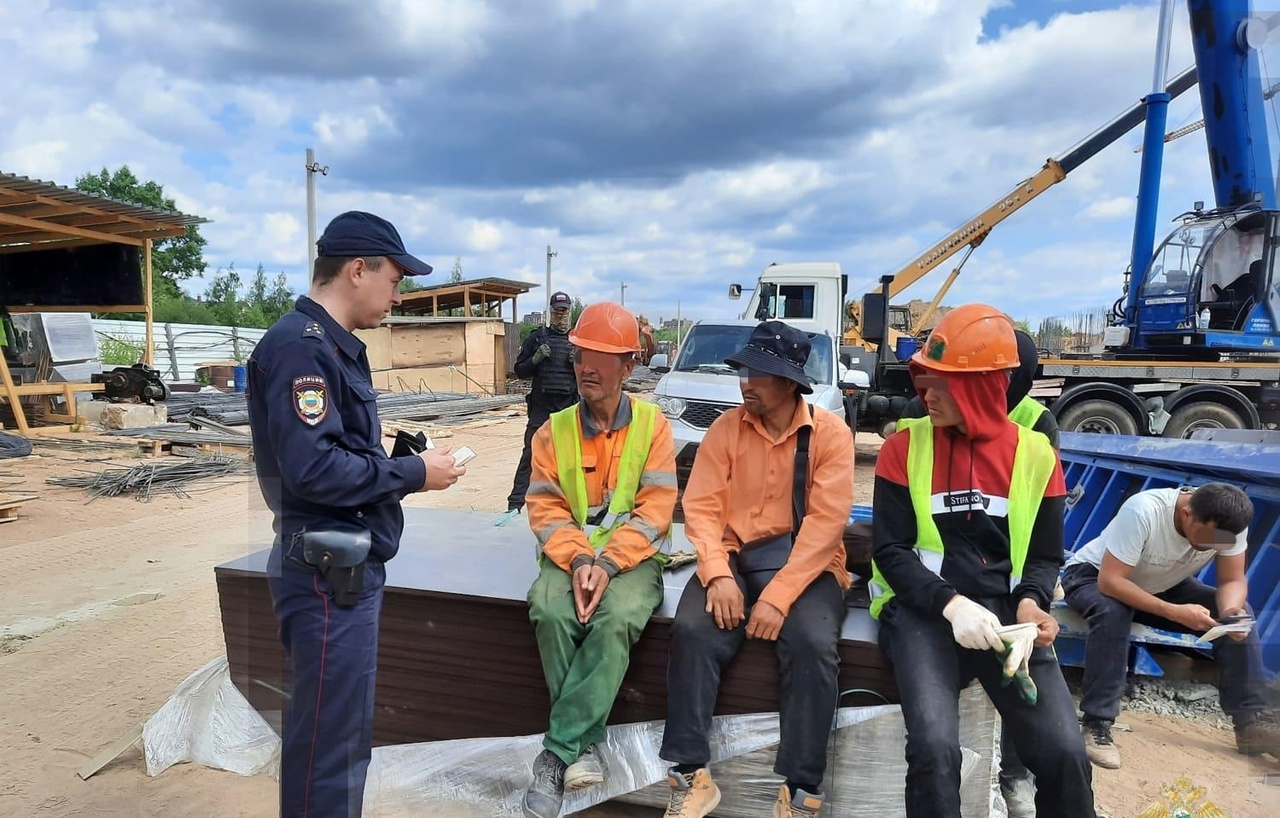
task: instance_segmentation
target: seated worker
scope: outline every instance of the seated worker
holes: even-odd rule
[[[1059,628],[1048,610],[1063,559],[1063,518],[1066,492],[1060,464],[1047,438],[1009,420],[1006,400],[1010,371],[1019,365],[1013,322],[993,307],[972,303],[947,312],[909,363],[929,417],[901,421],[902,431],[887,438],[878,457],[873,498],[873,566],[871,615],[880,622],[880,643],[893,662],[907,731],[905,800],[907,818],[957,818],[961,815],[958,694],[975,677],[1019,740],[1020,758],[1035,777],[1037,818],[1091,818],[1095,815],[1089,766],[1068,688],[1050,646]],[[1031,629],[1006,628],[1019,623],[1035,626]]]
[[[534,763],[534,779],[522,802],[526,818],[557,818],[564,793],[603,782],[605,769],[596,745],[605,738],[606,723],[629,663],[630,651],[663,598],[662,563],[658,545],[669,533],[677,495],[674,445],[669,423],[654,404],[624,395],[621,385],[632,372],[640,345],[637,321],[624,307],[608,302],[587,306],[570,335],[581,403],[554,413],[533,437],[532,478],[526,497],[530,525],[540,546],[540,572],[529,593],[530,612],[552,705],[543,750]]]
[[[710,427],[698,449],[683,501],[686,535],[697,551],[697,575],[685,587],[672,628],[668,672],[668,713],[659,757],[673,762],[668,818],[702,818],[717,808],[721,795],[707,768],[710,758],[709,736],[722,671],[748,638],[775,641],[779,658],[781,739],[774,770],[785,778],[773,808],[775,818],[818,815],[824,801],[820,787],[825,773],[828,741],[838,700],[838,640],[845,613],[844,592],[850,585],[842,536],[853,502],[854,439],[842,419],[803,400],[813,389],[803,368],[811,349],[806,334],[779,321],[760,323],[744,348],[724,361],[738,370],[743,404],[723,413]],[[795,508],[797,461],[804,469],[804,500]]]
[[[1019,365],[1011,371],[1006,397],[1006,406],[1010,421],[1044,435],[1054,449],[1058,448],[1059,428],[1051,412],[1042,404],[1029,396],[1038,362],[1037,344],[1030,334],[1020,329],[1015,329]],[[1007,721],[1002,726],[1000,771],[999,776],[1000,788],[1011,818],[1034,817],[1034,780],[1017,755],[1014,736]],[[917,395],[910,400],[902,415],[903,418],[920,418],[928,415],[922,399]]]
[[[1102,768],[1119,769],[1121,756],[1110,731],[1125,687],[1131,622],[1136,621],[1170,631],[1201,634],[1217,625],[1220,617],[1248,614],[1246,574],[1247,527],[1254,514],[1252,502],[1239,487],[1213,482],[1196,488],[1161,488],[1138,492],[1128,499],[1100,535],[1076,551],[1064,571],[1062,581],[1067,604],[1088,622],[1081,708],[1087,753],[1091,761]],[[1223,711],[1233,719],[1237,749],[1242,754],[1269,753],[1280,756],[1280,728],[1273,712],[1266,710],[1261,646],[1256,632],[1224,636],[1213,642],[1213,652],[1220,671],[1220,701]],[[1218,588],[1205,585],[1194,576],[1213,561]]]

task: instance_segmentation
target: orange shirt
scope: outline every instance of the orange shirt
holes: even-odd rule
[[[609,574],[630,570],[658,551],[657,546],[669,533],[677,496],[674,444],[668,420],[659,413],[654,417],[653,436],[631,518],[616,530],[600,553]],[[558,463],[549,421],[536,431],[532,443],[532,473],[526,500],[530,524],[546,557],[565,570],[571,571],[575,560],[597,557],[582,528],[574,521],[569,504],[560,486]],[[619,462],[631,427],[631,396],[624,394],[612,430],[597,431],[585,412],[585,404],[579,404],[582,433],[581,450],[588,504],[588,520],[607,505],[617,484]]]
[[[698,577],[705,586],[717,577],[732,577],[728,554],[738,551],[743,543],[784,533],[793,528],[792,495],[797,430],[804,425],[812,426],[806,514],[788,561],[763,591],[760,598],[787,614],[796,599],[823,571],[831,571],[844,589],[850,585],[842,536],[854,501],[854,450],[852,434],[841,418],[801,400],[791,424],[780,439],[773,439],[758,418],[739,406],[722,414],[708,430],[698,449],[683,501],[686,535],[698,552]]]

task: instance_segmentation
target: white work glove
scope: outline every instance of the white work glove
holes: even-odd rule
[[[1008,651],[1004,664],[1004,680],[1010,680],[1020,671],[1029,673],[1029,662],[1038,630],[1036,623],[1024,623],[1014,625],[998,627],[997,631]]]
[[[1022,623],[997,629],[1005,647],[1001,658],[1003,662],[1002,687],[1016,681],[1019,696],[1028,704],[1034,706],[1038,698],[1038,690],[1029,673],[1029,662],[1038,632],[1038,626],[1034,623]]]
[[[987,609],[964,596],[957,594],[944,608],[943,615],[951,623],[955,641],[963,647],[974,650],[984,650],[989,649],[1003,653],[1005,646],[997,631],[1001,624],[997,616]]]

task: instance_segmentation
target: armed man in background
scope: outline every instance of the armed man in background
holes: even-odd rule
[[[632,398],[621,391],[641,349],[637,319],[620,305],[606,302],[587,306],[569,337],[582,403],[555,413],[533,436],[532,479],[528,492],[529,522],[539,545],[540,572],[527,596],[551,703],[550,723],[522,805],[525,818],[558,818],[564,793],[604,781],[605,764],[598,747],[629,663],[631,649],[663,598],[661,542],[668,536],[677,496],[674,444],[669,423],[653,403]]]
[[[524,341],[513,368],[518,377],[532,380],[532,388],[526,398],[528,418],[524,438],[524,446],[507,502],[507,512],[499,517],[495,525],[506,525],[523,507],[530,480],[533,436],[552,414],[575,404],[578,400],[578,390],[572,357],[573,349],[568,338],[571,322],[573,301],[566,292],[556,292],[551,296],[549,325],[536,328]]]

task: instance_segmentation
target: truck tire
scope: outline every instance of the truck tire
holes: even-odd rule
[[[1215,402],[1201,401],[1180,406],[1173,412],[1163,432],[1163,436],[1178,439],[1189,439],[1196,429],[1209,428],[1242,429],[1246,428],[1245,422],[1234,410]]]
[[[1124,408],[1110,401],[1098,399],[1083,401],[1066,409],[1057,420],[1060,431],[1105,434],[1128,435],[1139,435],[1137,422]]]

